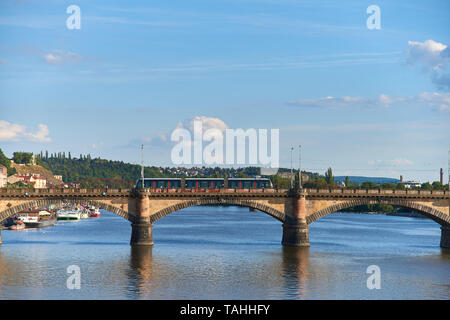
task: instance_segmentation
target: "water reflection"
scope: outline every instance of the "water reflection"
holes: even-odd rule
[[[152,288],[151,284],[152,280],[153,263],[152,258],[152,247],[142,246],[132,246],[130,252],[130,268],[128,271],[128,278],[130,283],[129,287],[133,289],[133,296],[131,297],[128,295],[131,298],[138,298],[144,295],[152,295]]]
[[[430,221],[358,215],[337,215],[324,218],[310,227],[312,247],[281,247],[281,225],[269,217],[238,209],[209,213],[210,208],[184,211],[180,216],[166,217],[154,228],[155,247],[129,247],[129,224],[118,217],[104,213],[99,220],[76,223],[61,224],[52,228],[30,232],[4,232],[4,242],[0,249],[0,299],[239,299],[418,299],[429,298],[448,299],[450,295],[448,288],[450,251],[437,247],[441,231]],[[382,272],[382,290],[368,290],[366,268],[373,264],[380,265]],[[67,267],[73,264],[81,266],[82,290],[67,290]],[[416,230],[426,230],[418,235]],[[373,230],[368,232],[368,224]]]
[[[287,296],[291,299],[305,299],[307,296],[307,291],[306,284],[308,280],[309,272],[309,247],[282,247],[282,261],[283,277],[285,281],[286,290]]]

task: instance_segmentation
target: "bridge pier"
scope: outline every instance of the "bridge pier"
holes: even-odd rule
[[[153,224],[149,223],[149,221],[144,221],[142,220],[137,223],[132,223],[131,227],[132,227],[131,237],[130,244],[132,246],[151,246],[153,245],[153,241],[152,230]]]
[[[153,239],[152,230],[153,224],[150,223],[149,208],[149,198],[144,194],[136,198],[136,214],[134,220],[131,225],[132,229],[130,243],[131,246],[153,246]]]
[[[448,226],[441,226],[441,237],[440,246],[443,248],[450,248],[450,225]],[[0,242],[1,244],[1,240],[0,238]]]
[[[303,194],[297,193],[293,198],[293,208],[292,217],[287,214],[283,226],[283,232],[282,245],[285,246],[306,247],[310,247],[309,236],[309,228],[306,222],[306,199]]]

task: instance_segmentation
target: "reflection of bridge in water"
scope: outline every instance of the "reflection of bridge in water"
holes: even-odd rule
[[[184,208],[201,205],[225,204],[243,206],[259,210],[282,222],[283,232],[282,245],[287,246],[309,246],[309,238],[308,225],[321,218],[336,211],[359,205],[374,204],[385,204],[407,208],[418,212],[441,225],[441,247],[450,248],[450,191],[388,190],[328,189],[279,190],[267,189],[223,189],[217,190],[171,189],[154,190],[150,189],[65,189],[0,189],[0,222],[21,211],[34,207],[40,207],[53,204],[60,205],[66,202],[90,204],[114,213],[130,221],[132,226],[131,245],[140,246],[153,245],[152,228],[154,223],[165,216]]]

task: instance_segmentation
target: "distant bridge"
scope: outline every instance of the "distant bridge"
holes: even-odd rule
[[[412,209],[433,220],[441,225],[441,247],[450,248],[450,191],[394,190],[324,189],[283,190],[265,189],[222,189],[218,190],[176,189],[82,189],[61,188],[57,189],[0,189],[0,222],[26,209],[45,206],[52,204],[59,205],[65,202],[90,204],[114,213],[131,222],[132,230],[130,245],[153,245],[152,228],[154,223],[165,216],[184,208],[201,205],[224,204],[243,206],[259,210],[282,222],[283,230],[282,244],[286,246],[309,246],[309,224],[331,213],[354,206],[370,204],[385,204]]]

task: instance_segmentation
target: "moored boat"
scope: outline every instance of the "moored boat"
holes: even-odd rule
[[[18,213],[17,220],[23,222],[27,228],[40,228],[56,224],[56,220],[54,216],[49,212],[45,210],[29,210]]]
[[[80,219],[88,219],[89,217],[89,211],[87,209],[83,209],[81,213],[80,214]]]
[[[11,230],[21,230],[25,229],[25,224],[21,221],[16,221],[16,224],[13,225],[8,228]]]
[[[59,209],[56,214],[57,220],[80,220],[81,216],[81,211],[78,209]]]
[[[92,207],[89,207],[90,213],[90,217],[100,217],[101,214],[98,208],[93,207],[95,206],[90,206]]]

